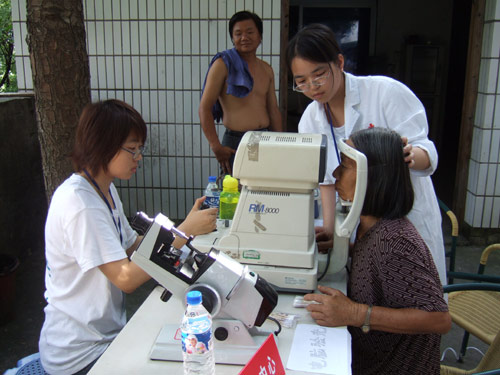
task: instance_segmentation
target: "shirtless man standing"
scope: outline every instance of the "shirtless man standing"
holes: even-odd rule
[[[216,58],[212,63],[207,74],[199,109],[199,114],[202,128],[212,150],[221,166],[222,172],[231,175],[235,152],[242,137],[247,130],[265,130],[282,131],[281,114],[279,110],[275,93],[274,74],[271,65],[256,57],[256,51],[262,40],[262,20],[256,14],[246,11],[242,11],[233,15],[229,23],[229,33],[237,53],[246,63],[251,76],[248,91],[241,95],[235,96],[228,93],[228,76],[233,69],[226,66],[225,58]],[[220,142],[216,131],[214,115],[212,109],[218,100],[222,111],[222,121],[226,129],[222,143]],[[221,53],[230,52],[235,50],[228,50]]]

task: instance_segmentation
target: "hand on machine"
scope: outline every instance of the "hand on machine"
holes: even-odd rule
[[[161,298],[166,302],[172,294],[183,299],[188,291],[197,290],[201,292],[203,297],[203,304],[212,316],[215,341],[215,357],[217,363],[245,364],[271,332],[260,332],[256,327],[261,326],[277,304],[278,295],[274,289],[262,278],[248,268],[213,247],[206,253],[201,252],[191,245],[192,237],[188,237],[176,228],[166,216],[159,214],[152,220],[143,213],[138,213],[131,223],[134,228],[146,234],[137,249],[130,259],[142,268],[166,289]],[[174,342],[170,349],[168,342],[156,345],[151,354],[151,359],[183,360],[179,344]],[[158,340],[170,340],[178,326],[169,328],[164,334],[160,333]],[[184,239],[187,243],[179,249],[172,246],[175,237]]]

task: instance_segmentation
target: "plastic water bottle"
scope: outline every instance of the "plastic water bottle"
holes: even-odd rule
[[[215,375],[215,364],[213,348],[212,329],[212,318],[202,304],[202,294],[198,291],[190,291],[187,295],[187,307],[182,321],[181,330],[181,335],[183,355],[183,361],[184,375]]]
[[[240,194],[238,190],[238,180],[228,175],[226,175],[223,181],[223,190],[220,196],[220,204],[219,215],[220,219],[225,219],[232,220],[233,218]]]
[[[206,197],[205,203],[207,204],[209,208],[219,208],[219,200],[220,194],[218,186],[216,182],[216,176],[209,176],[209,181],[207,186],[206,187],[204,194]]]

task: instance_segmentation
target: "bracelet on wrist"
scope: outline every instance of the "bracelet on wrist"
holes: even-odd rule
[[[370,319],[373,306],[372,305],[368,305],[368,308],[366,313],[365,320],[362,326],[361,327],[363,333],[367,333],[370,332]]]

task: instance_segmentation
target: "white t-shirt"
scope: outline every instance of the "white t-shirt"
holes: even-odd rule
[[[39,347],[42,364],[46,371],[53,375],[75,373],[100,356],[126,323],[126,317],[123,292],[113,285],[100,270],[97,266],[127,258],[125,250],[135,242],[137,235],[129,225],[116,189],[112,183],[110,187],[112,195],[116,205],[115,216],[120,218],[122,244],[120,240],[119,228],[114,223],[109,209],[101,197],[87,180],[74,173],[54,193],[49,209],[45,229],[46,257],[47,265],[45,278],[46,288],[45,297],[48,304],[45,308],[45,320],[40,334]]]
[[[443,285],[446,285],[446,265],[441,223],[441,214],[430,175],[437,169],[438,157],[437,152],[433,142],[428,139],[428,125],[424,106],[408,87],[390,77],[376,76],[358,77],[345,72],[345,92],[344,119],[345,137],[349,137],[351,133],[374,126],[389,128],[408,138],[408,142],[415,147],[419,147],[428,152],[431,166],[427,169],[422,171],[410,169],[410,174],[414,191],[414,205],[408,217],[425,241],[431,252]],[[328,141],[327,164],[323,185],[333,184],[335,180],[332,175],[338,163],[330,127],[322,104],[314,101],[308,105],[301,118],[298,127],[300,133],[315,133],[326,134]]]

